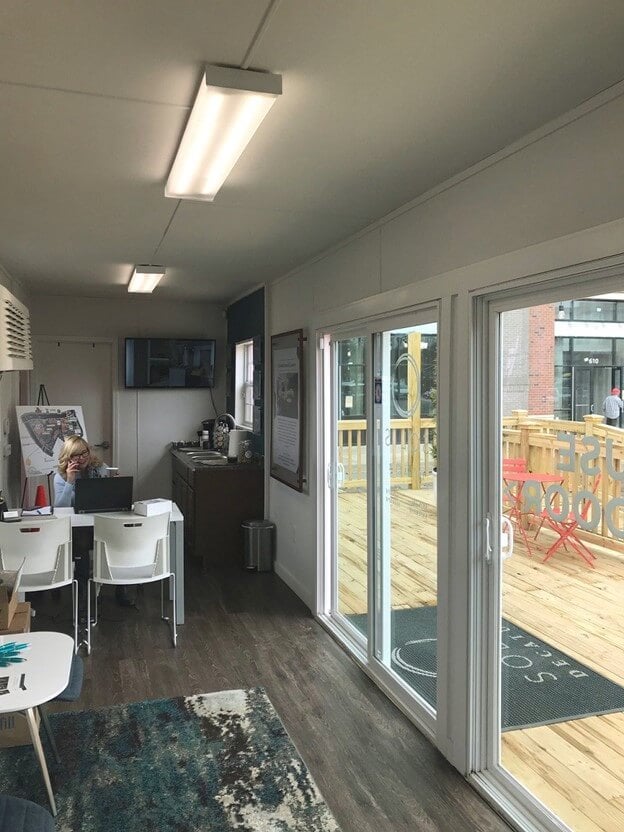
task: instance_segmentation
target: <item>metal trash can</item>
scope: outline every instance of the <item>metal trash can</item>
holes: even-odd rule
[[[274,545],[275,526],[273,522],[265,520],[251,520],[242,523],[244,539],[244,569],[262,572],[272,570]]]

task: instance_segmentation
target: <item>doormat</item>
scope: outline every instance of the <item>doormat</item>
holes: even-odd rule
[[[257,688],[146,702],[83,712],[65,712],[49,715],[63,764],[55,766],[52,755],[46,748],[57,804],[56,832],[165,832],[262,832],[339,832],[338,827],[264,691]],[[0,792],[26,798],[48,807],[43,781],[32,746],[0,750]]]
[[[506,731],[566,721],[624,710],[624,688],[611,681],[540,639],[504,619],[502,633],[501,678],[501,730]],[[403,680],[435,708],[436,704],[437,658],[436,654],[437,610],[435,606],[392,611],[392,667]],[[347,619],[362,632],[366,633],[367,615],[350,615]]]

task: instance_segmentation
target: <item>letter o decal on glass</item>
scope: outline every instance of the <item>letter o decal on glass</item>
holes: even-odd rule
[[[609,501],[605,509],[605,516],[608,528],[615,539],[624,540],[624,529],[619,528],[616,524],[616,509],[624,507],[624,498],[620,497]]]
[[[600,508],[600,503],[595,494],[587,490],[582,490],[573,495],[572,504],[572,510],[580,528],[587,530],[593,530],[599,525],[601,513]],[[591,520],[582,518],[585,500],[591,504],[591,509],[587,511],[587,517],[591,516]]]
[[[533,666],[533,662],[531,660],[524,656],[514,654],[510,655],[502,656],[502,664],[513,669],[526,669]],[[514,663],[510,661],[510,659],[519,660],[520,663]]]

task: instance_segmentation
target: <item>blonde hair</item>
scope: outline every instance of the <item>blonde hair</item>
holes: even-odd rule
[[[64,443],[59,456],[59,461],[58,470],[62,477],[66,479],[67,468],[72,456],[88,451],[89,455],[88,468],[96,468],[102,465],[102,461],[94,455],[86,441],[81,437],[73,435],[67,438]]]

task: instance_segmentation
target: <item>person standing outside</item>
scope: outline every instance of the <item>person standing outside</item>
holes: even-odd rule
[[[621,392],[619,388],[614,387],[605,399],[603,403],[603,411],[608,425],[614,426],[618,426],[621,413],[624,408],[624,402],[620,395]]]

